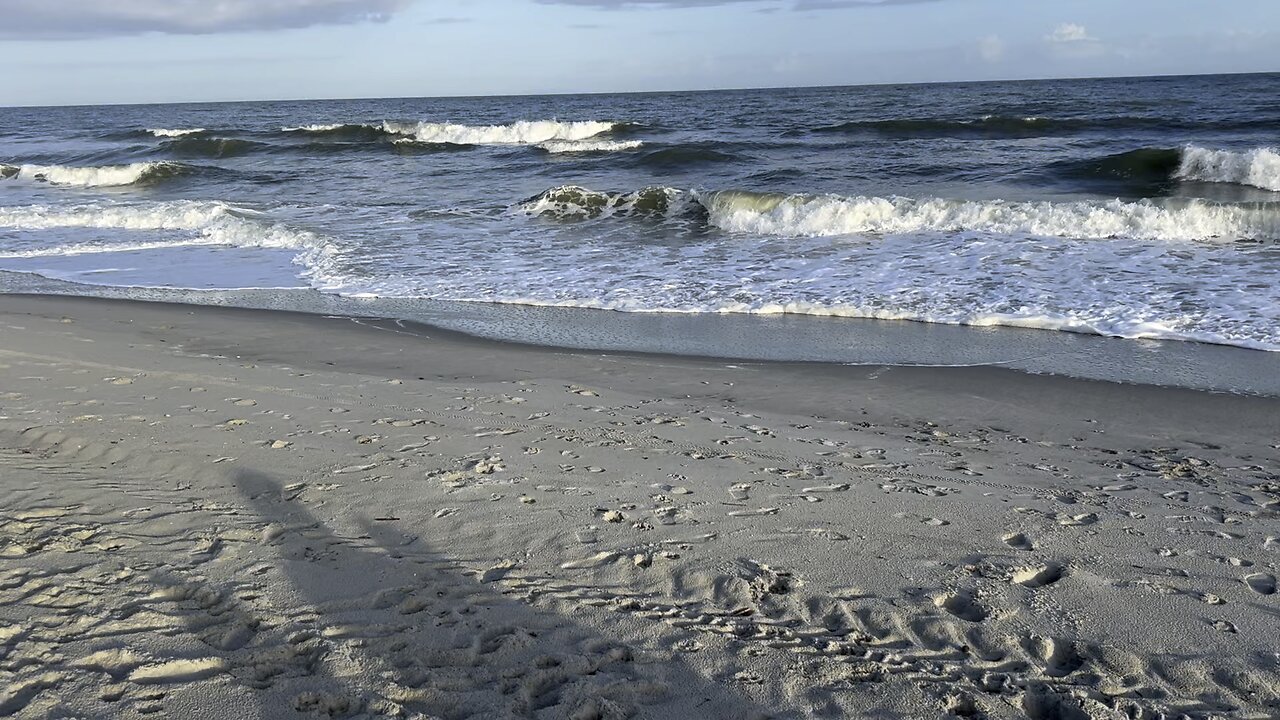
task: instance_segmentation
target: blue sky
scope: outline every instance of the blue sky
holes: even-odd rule
[[[657,0],[223,0],[215,6],[205,0],[0,0],[0,50],[5,58],[0,77],[0,105],[590,92],[1191,73],[1280,71],[1280,2],[1273,0]]]

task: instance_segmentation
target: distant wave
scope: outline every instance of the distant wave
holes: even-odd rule
[[[1141,116],[1123,116],[1080,118],[1056,118],[1033,116],[986,115],[981,117],[965,119],[937,118],[912,118],[852,121],[831,125],[809,128],[808,132],[824,134],[867,134],[899,139],[970,138],[1024,138],[1098,131],[1151,130],[1159,131],[1216,129],[1221,130],[1273,129],[1280,120],[1254,120],[1199,122],[1191,120]],[[786,135],[795,136],[804,131],[790,131]]]
[[[84,167],[53,165],[0,165],[0,178],[22,180],[74,187],[105,187],[147,184],[188,173],[189,167],[178,163],[162,162],[139,162],[123,165]]]
[[[572,153],[587,153],[610,152],[629,150],[641,147],[644,142],[637,140],[622,141],[602,140],[554,140],[541,143],[536,146],[551,154]]]
[[[687,211],[695,202],[711,225],[725,231],[778,237],[869,236],[915,233],[971,233],[1087,239],[1117,239],[1193,241],[1280,240],[1280,205],[1255,203],[1230,205],[1196,202],[1165,206],[1149,202],[1047,202],[979,201],[762,193],[730,190],[705,192],[653,187],[631,193],[602,193],[575,186],[556,187],[521,203],[516,209],[529,214],[572,220],[639,213],[664,214]]]
[[[314,124],[299,126],[283,127],[280,131],[289,134],[297,134],[330,141],[355,142],[368,142],[387,141],[403,136],[386,128],[381,124],[339,123],[333,124]]]
[[[161,149],[181,157],[221,158],[241,156],[271,148],[268,144],[244,139],[211,137],[200,135],[188,135],[169,140],[161,144]]]
[[[572,121],[541,120],[537,121],[520,121],[504,125],[469,125],[448,123],[385,121],[378,123],[346,123],[318,124],[284,127],[280,131],[333,139],[353,141],[380,141],[414,142],[432,144],[475,145],[537,145],[547,143],[579,142],[631,126],[624,123],[597,121]]]
[[[650,167],[665,169],[671,169],[693,167],[710,164],[734,162],[740,160],[739,156],[708,147],[703,144],[691,144],[689,145],[676,145],[653,150],[642,155],[639,159],[639,164]]]
[[[852,121],[834,125],[811,128],[814,133],[873,134],[903,138],[924,138],[966,136],[999,137],[1042,135],[1055,130],[1080,128],[1083,121],[1067,120],[1055,120],[1039,117],[1012,117],[991,115],[973,119],[895,119],[864,121]]]
[[[1257,148],[1242,152],[1216,150],[1188,145],[1182,152],[1176,176],[1181,179],[1209,182],[1218,182],[1248,185],[1280,193],[1280,154],[1273,148]]]
[[[528,145],[544,143],[551,141],[583,141],[612,131],[617,124],[612,122],[590,121],[563,122],[557,121],[521,121],[506,125],[473,126],[441,123],[384,123],[383,128],[416,142],[479,145],[505,144],[512,145]]]
[[[147,129],[146,132],[156,137],[169,138],[183,137],[189,135],[200,134],[206,132],[205,128],[177,129]]]

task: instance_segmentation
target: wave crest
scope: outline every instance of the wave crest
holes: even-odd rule
[[[1264,205],[1232,205],[1192,202],[1179,206],[1162,206],[1148,201],[1068,202],[961,201],[936,199],[786,195],[721,190],[698,196],[714,225],[728,231],[783,236],[879,235],[922,232],[951,233],[969,232],[1002,235],[1026,235],[1077,239],[1198,240],[1266,240],[1280,238],[1280,208]]]
[[[457,124],[421,122],[413,123],[385,122],[382,126],[384,130],[417,142],[469,145],[530,145],[556,141],[581,141],[610,132],[618,125],[614,122],[592,121],[565,122],[550,120],[538,121],[521,121],[505,125],[474,126]]]
[[[687,208],[691,200],[689,194],[673,188],[658,186],[647,187],[633,192],[615,193],[594,191],[583,187],[570,185],[553,188],[526,200],[515,207],[526,214],[552,217],[557,219],[578,220],[610,216],[644,215],[663,216]]]
[[[637,140],[622,141],[600,140],[554,140],[538,144],[539,148],[553,154],[570,153],[611,152],[629,150],[641,147],[644,142]]]
[[[174,138],[204,133],[206,132],[206,128],[174,129],[157,128],[155,129],[147,129],[146,132],[156,137],[165,138]]]
[[[47,183],[53,185],[80,187],[106,187],[145,184],[177,176],[186,172],[188,168],[178,163],[160,162],[140,162],[123,165],[84,167],[53,165],[0,165],[0,178],[24,180]]]
[[[1179,179],[1209,182],[1229,183],[1252,186],[1271,191],[1280,192],[1280,155],[1274,148],[1264,147],[1241,152],[1211,149],[1189,145],[1182,151],[1181,160],[1175,175]]]
[[[919,233],[944,234],[969,233],[1085,239],[1115,239],[1193,241],[1280,240],[1280,205],[1270,203],[1220,204],[1201,201],[1162,205],[1150,201],[1052,202],[978,201],[763,193],[733,190],[713,191],[684,191],[667,187],[651,187],[628,193],[599,192],[576,186],[556,187],[518,204],[517,209],[528,214],[571,220],[641,214],[673,216],[694,207],[705,213],[706,223],[728,232],[780,237],[873,236]]]

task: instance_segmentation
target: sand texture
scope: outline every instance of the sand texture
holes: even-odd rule
[[[233,718],[633,718],[973,717],[1072,720],[1091,718],[1263,718],[1280,716],[1280,594],[1280,401],[1034,376],[989,369],[850,368],[581,353],[497,344],[390,322],[106,301],[0,296],[0,716]]]

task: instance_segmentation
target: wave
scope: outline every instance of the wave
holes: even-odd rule
[[[809,133],[868,134],[897,139],[985,138],[1025,138],[1100,131],[1146,130],[1167,131],[1245,130],[1275,128],[1276,120],[1255,120],[1204,122],[1190,120],[1144,116],[1121,116],[1086,118],[1054,118],[1031,116],[988,115],[969,119],[917,118],[852,121],[831,125],[808,128]],[[789,131],[786,135],[796,136],[804,131]]]
[[[147,129],[146,132],[155,137],[168,138],[174,138],[204,133],[206,132],[206,128],[174,129],[170,129],[158,128],[156,129]]]
[[[281,128],[281,132],[288,134],[297,134],[331,141],[354,142],[371,142],[386,141],[404,136],[385,128],[382,124],[336,123],[334,124],[315,124]]]
[[[1087,179],[1116,179],[1140,181],[1146,183],[1157,183],[1170,181],[1178,170],[1183,160],[1183,152],[1177,149],[1165,148],[1142,148],[1139,149],[1087,160],[1058,163],[1058,167],[1063,168],[1067,174]]]
[[[1280,207],[1263,205],[1222,205],[1195,201],[1179,206],[1163,206],[1147,201],[1065,202],[959,201],[953,200],[838,196],[834,195],[785,195],[721,190],[700,195],[699,202],[707,208],[711,223],[726,231],[779,236],[876,235],[912,233],[976,233],[996,235],[1026,235],[1075,239],[1196,240],[1271,240],[1280,238]]]
[[[635,149],[642,146],[644,142],[637,140],[620,141],[604,140],[555,140],[538,144],[537,147],[549,153],[555,154],[568,153],[592,153],[621,151]]]
[[[677,145],[652,151],[644,154],[639,159],[639,164],[650,167],[666,169],[682,168],[708,164],[736,162],[741,158],[731,154],[706,147],[694,145],[681,146]]]
[[[1257,148],[1242,152],[1216,150],[1188,145],[1181,153],[1180,162],[1175,174],[1178,179],[1247,185],[1280,193],[1280,154],[1273,148]]]
[[[875,236],[923,233],[938,234],[965,233],[1087,239],[1202,241],[1280,240],[1280,205],[1267,203],[1219,204],[1197,201],[1162,206],[1149,201],[1051,202],[978,201],[763,193],[743,191],[683,191],[672,188],[648,188],[632,193],[602,193],[575,186],[556,187],[519,204],[516,209],[528,214],[575,220],[643,212],[669,215],[687,210],[693,202],[705,213],[708,224],[727,232],[782,237]]]
[[[927,118],[919,119],[899,119],[864,121],[853,121],[832,125],[812,128],[811,132],[854,134],[868,133],[898,138],[935,138],[960,136],[1007,137],[1042,135],[1054,131],[1079,129],[1085,121],[1071,120],[1053,120],[1041,117],[1013,117],[988,115],[980,118],[952,120]]]
[[[566,122],[546,120],[542,121],[521,121],[505,125],[472,126],[455,124],[422,122],[414,123],[384,122],[381,127],[388,132],[415,142],[469,145],[533,145],[555,141],[581,141],[611,132],[618,127],[620,123],[597,121],[584,121]]]
[[[652,186],[634,192],[614,193],[593,191],[583,187],[569,185],[550,189],[526,200],[516,206],[517,210],[532,215],[541,215],[568,220],[587,219],[609,216],[645,215],[654,216],[668,216],[688,208],[695,202],[690,193],[668,187]]]
[[[150,184],[184,174],[190,170],[188,166],[177,163],[163,162],[138,162],[130,164],[88,167],[53,165],[0,165],[0,178],[25,180],[65,186],[84,187],[105,187]]]
[[[609,141],[598,137],[607,134],[625,134],[639,128],[636,124],[599,121],[521,121],[503,125],[470,125],[447,123],[388,121],[374,123],[336,123],[289,126],[279,129],[285,134],[307,136],[323,140],[358,143],[394,142],[398,145],[419,144],[431,146],[535,145],[550,153],[587,152],[603,152],[632,149],[641,145],[640,141]]]
[[[269,144],[243,139],[211,137],[196,135],[189,135],[167,141],[161,144],[161,149],[165,151],[181,157],[224,158],[241,156],[269,148]]]
[[[1049,168],[1067,176],[1087,181],[1119,182],[1132,191],[1152,194],[1168,190],[1178,181],[1189,181],[1250,186],[1272,191],[1280,191],[1280,156],[1274,148],[1257,148],[1245,151],[1218,150],[1189,145],[1183,148],[1144,148],[1087,160],[1056,163]]]

